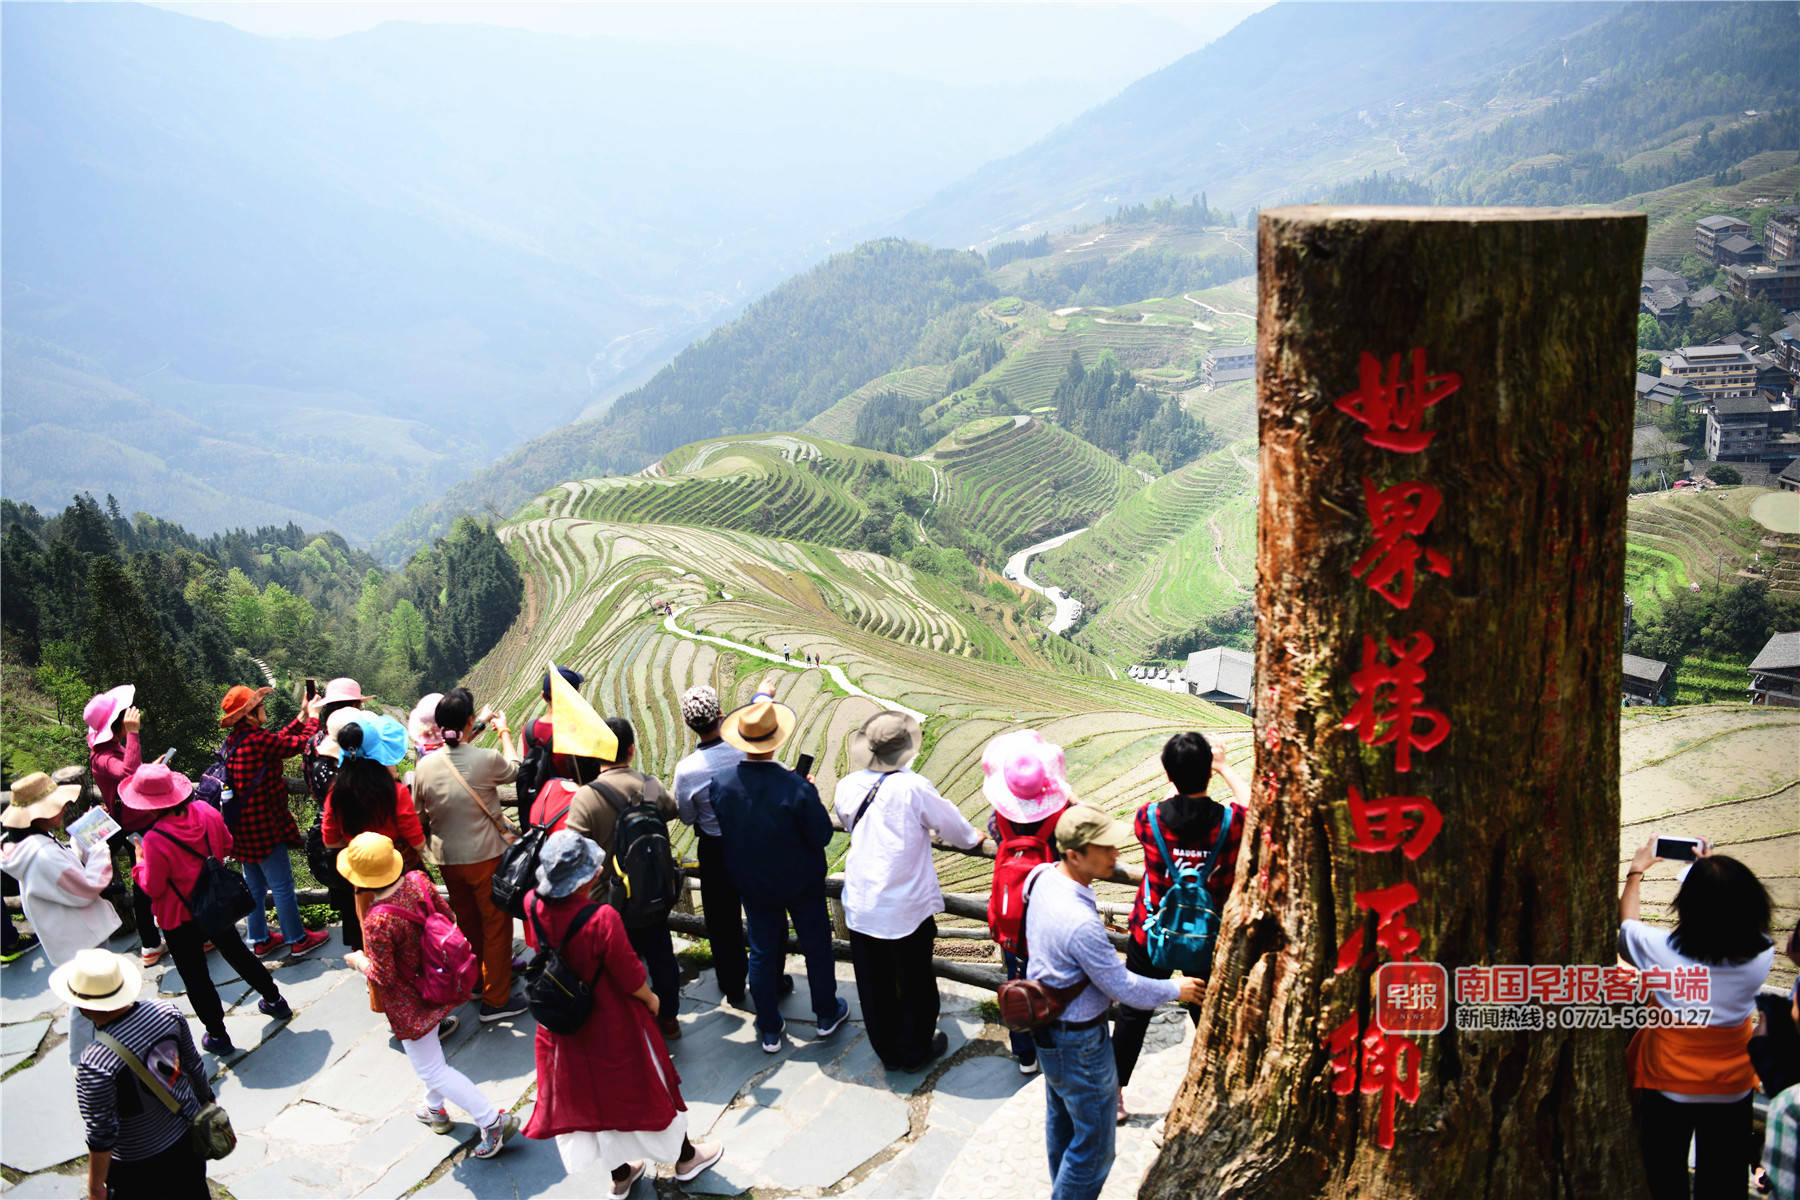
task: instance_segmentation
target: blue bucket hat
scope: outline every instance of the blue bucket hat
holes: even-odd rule
[[[561,829],[549,835],[539,852],[537,872],[537,894],[540,899],[553,900],[569,896],[598,873],[604,860],[603,853],[597,843],[571,830]]]
[[[406,758],[411,746],[405,725],[390,716],[359,711],[348,723],[358,725],[362,731],[362,742],[359,747],[340,750],[339,763],[349,758],[367,758],[386,766],[395,766]]]

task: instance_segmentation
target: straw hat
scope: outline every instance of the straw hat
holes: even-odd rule
[[[336,865],[340,876],[356,887],[375,889],[384,888],[399,879],[404,869],[403,860],[390,838],[380,833],[366,832],[357,835],[337,856]]]
[[[118,715],[133,704],[135,697],[135,685],[124,684],[92,697],[85,707],[83,715],[87,727],[86,740],[90,748],[113,737],[112,726]]]
[[[1037,731],[1026,729],[1003,734],[991,740],[983,753],[984,795],[995,810],[1010,820],[1021,823],[1039,821],[1061,810],[1073,798],[1065,776],[1064,757],[1061,748],[1044,740]]]
[[[720,732],[726,742],[748,753],[755,754],[773,753],[793,735],[797,722],[796,714],[788,706],[772,700],[761,700],[739,708],[724,717]]]
[[[251,688],[241,685],[236,685],[229,689],[221,701],[220,727],[229,727],[234,725],[257,707],[273,689],[269,687]]]
[[[16,780],[10,794],[10,803],[0,816],[0,824],[9,829],[23,829],[37,820],[59,815],[67,805],[78,798],[81,790],[79,785],[71,784],[59,786],[45,773],[37,772]]]
[[[916,755],[921,744],[921,729],[916,719],[899,711],[883,711],[873,715],[849,737],[847,752],[849,763],[853,770],[871,769],[879,773],[899,772]]]
[[[75,1008],[98,1012],[112,1012],[127,1007],[137,999],[142,987],[142,968],[133,958],[97,948],[79,950],[71,960],[54,970],[49,977],[48,986],[54,994]]]
[[[125,806],[137,811],[156,811],[173,808],[188,800],[194,791],[194,784],[184,775],[174,771],[164,763],[152,762],[144,765],[119,787],[119,798]]]

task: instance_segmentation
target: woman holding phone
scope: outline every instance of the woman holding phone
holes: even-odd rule
[[[1768,937],[1772,903],[1761,881],[1737,859],[1712,853],[1710,844],[1702,840],[1674,898],[1675,928],[1655,928],[1639,920],[1641,878],[1660,861],[1657,848],[1675,850],[1672,839],[1651,839],[1632,857],[1620,901],[1619,954],[1639,970],[1705,970],[1708,985],[1700,999],[1665,987],[1654,991],[1654,1004],[1668,1009],[1701,1008],[1710,1011],[1705,1025],[1640,1030],[1627,1051],[1628,1073],[1636,1094],[1640,1143],[1653,1198],[1664,1200],[1689,1197],[1688,1148],[1694,1145],[1694,1196],[1741,1196],[1745,1190],[1745,1154],[1752,1132],[1752,1092],[1757,1078],[1748,1051],[1757,996],[1773,965],[1774,946]]]

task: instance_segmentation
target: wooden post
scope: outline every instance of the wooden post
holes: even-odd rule
[[[1377,1013],[1376,971],[1396,962],[1428,987],[1439,963],[1453,995],[1459,966],[1615,963],[1619,829],[1618,766],[1624,540],[1643,215],[1567,210],[1286,208],[1261,213],[1259,236],[1259,502],[1256,760],[1252,810],[1188,1077],[1171,1110],[1164,1149],[1142,1189],[1145,1197],[1510,1196],[1640,1195],[1645,1185],[1628,1109],[1623,1034],[1594,1030],[1519,1032],[1393,1032],[1398,1019],[1430,1020],[1431,1010]]]

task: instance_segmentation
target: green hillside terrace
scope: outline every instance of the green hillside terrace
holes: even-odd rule
[[[1078,438],[1036,418],[992,418],[961,429],[934,447],[929,461],[942,469],[945,479],[943,505],[949,517],[1004,552],[1091,521],[1110,511],[1143,485],[1139,476],[1124,464]]]

